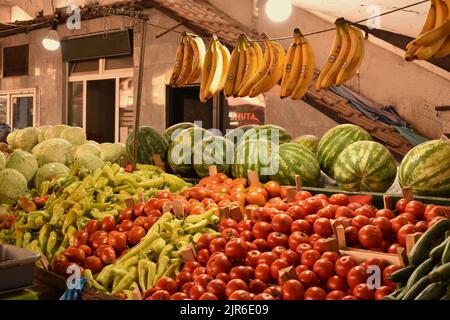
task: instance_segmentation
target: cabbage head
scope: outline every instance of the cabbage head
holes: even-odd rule
[[[86,141],[86,134],[84,130],[82,128],[78,127],[70,127],[68,128],[63,130],[60,137],[62,139],[64,139],[74,145],[81,145],[85,143]]]
[[[51,139],[54,138],[60,138],[62,133],[65,129],[69,128],[69,126],[65,125],[56,125],[47,129],[45,133],[45,140]]]
[[[11,149],[16,149],[17,147],[16,142],[16,138],[18,131],[19,130],[14,130],[14,131],[10,133],[7,137],[7,142]]]
[[[100,144],[101,154],[101,159],[106,162],[108,161],[113,163],[118,162],[121,158],[122,157],[127,157],[127,152],[126,147],[124,144],[120,143],[116,143],[112,144],[110,143]]]
[[[35,147],[32,152],[36,158],[40,167],[45,164],[54,162],[58,162],[65,165],[70,165],[73,163],[74,159],[75,148],[68,142],[66,140],[62,139],[53,138],[53,139],[46,140]]]
[[[93,140],[88,140],[87,143],[91,143],[97,146],[101,145],[97,142]]]
[[[6,165],[6,157],[4,153],[2,152],[0,152],[0,170],[1,170],[5,169]]]
[[[33,127],[29,127],[20,130],[19,129],[15,138],[15,143],[17,147],[18,148],[25,151],[30,151],[32,150],[34,146],[38,144],[38,129]]]
[[[93,172],[97,169],[105,167],[104,166],[104,161],[102,160],[97,156],[90,154],[83,154],[79,156],[76,159],[75,163],[79,165],[80,168],[84,168],[88,170]]]
[[[84,144],[79,146],[76,151],[75,157],[77,158],[82,155],[86,154],[90,154],[100,157],[101,153],[101,152],[100,148],[96,145],[90,142],[88,142]]]
[[[40,191],[41,184],[45,181],[50,181],[57,178],[68,176],[69,172],[70,172],[69,168],[64,165],[60,163],[47,163],[38,169],[35,176],[34,180],[35,188]]]
[[[45,126],[40,126],[38,129],[39,133],[38,134],[38,143],[40,143],[44,141],[45,139],[46,132],[51,128],[53,127],[49,125],[43,125]]]
[[[14,169],[5,169],[0,172],[0,203],[5,204],[14,204],[16,200],[24,196],[28,191],[27,182],[25,177],[18,171]]]
[[[6,162],[6,168],[14,169],[18,171],[26,178],[27,182],[30,182],[33,178],[38,168],[38,163],[36,159],[33,155],[28,152],[20,150],[17,150],[9,156]]]

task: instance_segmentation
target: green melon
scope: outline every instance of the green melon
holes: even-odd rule
[[[232,166],[232,176],[235,178],[248,178],[248,170],[252,170],[258,172],[261,181],[267,181],[270,175],[275,174],[277,168],[273,166],[275,159],[275,151],[277,146],[272,142],[268,140],[258,139],[249,139],[241,142],[237,147],[235,153],[235,162]]]
[[[320,167],[315,155],[312,152],[302,145],[297,143],[286,143],[279,146],[277,149],[276,163],[278,161],[279,169],[277,173],[271,176],[271,180],[276,181],[283,185],[295,185],[295,176],[298,175],[302,178],[302,185],[316,187],[320,178]]]
[[[450,142],[443,140],[433,140],[420,144],[408,152],[402,161],[399,170],[399,182],[402,187],[412,187],[414,193],[418,195],[450,197]]]
[[[263,125],[246,131],[245,133],[239,141],[239,145],[243,140],[258,139],[268,139],[274,141],[274,137],[278,137],[278,144],[281,144],[289,142],[292,140],[292,137],[288,134],[286,130],[281,127],[273,125]]]
[[[138,135],[138,140],[137,163],[142,164],[153,164],[153,156],[157,154],[159,155],[163,161],[166,161],[166,156],[168,148],[168,143],[166,139],[157,132],[154,128],[144,126],[139,128]],[[133,155],[134,138],[135,134],[133,130],[128,136],[126,143],[127,152],[131,160]]]
[[[209,175],[209,167],[215,165],[218,172],[227,173],[229,172],[230,165],[234,163],[234,144],[229,140],[222,137],[213,136],[215,137],[209,137],[200,141],[195,145],[194,152],[194,169],[198,176],[202,178]]]
[[[396,178],[397,170],[397,165],[392,155],[388,149],[379,143],[371,141],[360,141],[352,144],[345,149],[338,157],[334,165],[334,171],[335,179],[340,188],[346,191],[353,191],[384,192],[390,188]]]
[[[241,139],[242,137],[248,130],[257,128],[259,126],[255,125],[245,125],[231,130],[227,130],[227,132],[224,137],[232,142],[237,145]]]
[[[321,139],[317,149],[317,155],[321,168],[329,177],[334,178],[334,164],[340,154],[351,144],[358,141],[371,141],[372,139],[369,133],[360,127],[350,124],[344,124],[335,127],[328,131]]]
[[[302,145],[308,149],[314,154],[316,154],[319,142],[320,142],[320,139],[317,137],[313,135],[304,135],[293,140],[292,142],[297,143]]]
[[[170,143],[168,154],[168,162],[174,173],[180,174],[185,177],[191,177],[195,176],[194,161],[194,146],[205,138],[213,136],[211,132],[199,127],[193,127],[184,130]]]
[[[166,129],[164,135],[169,144],[176,138],[176,136],[184,130],[195,126],[195,124],[190,122],[183,122],[174,125]]]

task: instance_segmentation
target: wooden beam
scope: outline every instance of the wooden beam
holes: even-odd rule
[[[436,106],[435,109],[437,111],[450,111],[450,105],[446,106]]]

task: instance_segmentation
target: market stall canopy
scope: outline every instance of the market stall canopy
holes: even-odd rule
[[[334,18],[344,17],[348,20],[353,21],[358,21],[374,15],[389,11],[412,4],[421,1],[417,0],[324,0],[292,0],[293,4],[298,7],[328,15]],[[380,21],[381,24],[379,28],[385,30],[413,37],[417,36],[420,32],[430,4],[426,2],[407,9],[405,9],[389,15],[383,16]]]

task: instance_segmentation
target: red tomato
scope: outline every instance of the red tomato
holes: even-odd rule
[[[221,233],[221,237],[228,241],[234,238],[239,238],[240,236],[239,231],[238,233],[237,229],[231,228],[225,228]]]
[[[298,192],[297,193],[295,199],[296,201],[305,200],[313,196],[312,195],[310,192],[306,191],[300,191]]]
[[[405,208],[407,204],[409,201],[407,199],[403,198],[398,201],[397,200],[396,206],[396,210],[398,214],[403,213],[405,212]]]
[[[89,239],[89,234],[86,230],[82,230],[80,231],[75,233],[75,239],[73,245],[73,246],[78,247],[79,247],[82,245],[86,245]]]
[[[359,230],[360,229],[365,226],[370,224],[370,220],[367,216],[359,215],[352,219],[351,225]]]
[[[170,300],[171,296],[170,293],[164,290],[157,290],[148,298],[146,299],[151,300]]]
[[[326,297],[326,300],[341,300],[345,297],[345,293],[342,291],[338,290],[334,290],[334,291],[329,292]]]
[[[258,250],[262,252],[269,250],[269,247],[266,240],[261,238],[259,239],[255,239],[253,242],[254,245],[256,245],[257,249]]]
[[[247,251],[247,246],[245,241],[241,239],[237,238],[233,239],[232,239],[226,244],[225,249],[225,253],[229,258],[234,259],[243,259],[246,257]]]
[[[252,250],[248,252],[247,253],[245,260],[245,263],[247,266],[256,267],[258,263],[258,260],[261,254],[261,252],[257,250]]]
[[[321,209],[317,212],[317,215],[322,218],[330,219],[334,219],[336,210],[337,209],[333,207],[329,207],[332,205],[329,205]]]
[[[255,300],[274,300],[274,298],[271,294],[263,292],[264,293],[257,294],[254,299]]]
[[[108,243],[108,239],[107,235],[102,235],[96,238],[92,241],[92,249],[95,250],[99,248],[100,246],[105,245]]]
[[[177,286],[180,288],[186,283],[191,281],[192,279],[192,275],[190,272],[184,271],[180,273],[176,276],[176,278]]]
[[[270,246],[268,247],[273,249],[274,247],[279,246],[288,247],[288,236],[285,234],[277,232],[271,232],[267,238],[267,245]]]
[[[101,251],[100,256],[100,258],[105,265],[111,264],[115,261],[116,257],[116,255],[114,249],[111,247],[109,246],[107,247]]]
[[[190,288],[189,293],[189,295],[191,299],[195,300],[199,300],[200,297],[206,292],[204,288],[201,285],[195,284]]]
[[[281,246],[277,246],[273,248],[272,251],[274,253],[278,256],[280,256],[283,252],[287,250],[285,247]]]
[[[205,293],[201,296],[200,296],[199,300],[218,300],[218,297],[215,295],[211,293],[207,292]]]
[[[351,218],[343,217],[337,217],[339,218],[335,219],[335,225],[337,226],[342,225],[344,228],[351,225]]]
[[[363,206],[362,205],[356,202],[352,202],[348,204],[347,207],[353,211],[354,211],[359,208]]]
[[[115,229],[116,225],[114,217],[113,217],[109,215],[105,216],[102,222],[101,227],[103,231],[108,232],[109,232]]]
[[[288,250],[287,250],[282,253],[281,252],[280,258],[286,261],[289,265],[296,266],[300,263],[300,257],[296,251],[290,249]]]
[[[209,249],[209,245],[212,240],[214,239],[214,236],[208,233],[203,233],[199,238],[197,242],[197,246],[199,250],[204,249]]]
[[[327,237],[334,233],[333,232],[332,226],[329,219],[325,218],[319,218],[314,222],[313,227],[314,232],[322,236],[323,237]]]
[[[266,264],[271,265],[275,260],[279,258],[280,257],[276,254],[272,252],[262,252],[258,259],[258,264]]]
[[[413,201],[408,202],[404,210],[405,213],[410,213],[417,217],[418,218],[422,218],[424,214],[425,208],[424,204],[421,202],[413,200]]]
[[[267,264],[263,263],[259,263],[255,269],[255,279],[258,279],[266,283],[270,283],[273,279],[271,272],[271,267]]]
[[[271,223],[273,231],[282,233],[286,234],[290,232],[291,228],[291,223],[292,225],[293,219],[287,214],[283,213],[279,213],[272,219],[272,223]]]
[[[384,217],[378,217],[374,219],[373,219],[372,223],[373,225],[378,227],[382,231],[384,239],[389,239],[392,234],[392,231],[391,224],[388,218]]]
[[[108,244],[119,253],[123,251],[127,248],[127,238],[124,233],[113,230],[109,233],[108,238]]]
[[[204,288],[206,288],[209,282],[213,280],[213,279],[210,275],[206,274],[200,274],[195,276],[194,285],[200,285]]]
[[[289,265],[285,260],[281,259],[278,259],[274,261],[271,266],[271,274],[273,278],[277,280],[279,277],[279,271],[285,268],[289,267]]]
[[[380,271],[383,271],[385,267],[383,261],[377,258],[369,258],[360,265],[366,268],[366,269],[370,267],[368,266],[378,266],[380,269]]]
[[[388,209],[382,209],[377,211],[375,216],[378,217],[384,217],[390,220],[391,218],[392,220],[395,216],[394,212],[392,210]]]
[[[323,207],[322,203],[319,198],[313,197],[312,197],[305,200],[304,201],[303,206],[307,215],[310,215],[315,214]]]
[[[335,194],[331,196],[330,197],[328,200],[331,204],[333,204],[341,206],[347,206],[349,203],[349,198],[347,195],[343,194]]]
[[[259,206],[262,207],[266,204],[266,199],[262,193],[254,192],[250,192],[246,194],[246,202],[249,204],[254,204]]]
[[[357,284],[353,289],[353,294],[357,299],[362,300],[373,300],[375,295],[375,290],[373,289],[369,289],[368,285],[365,283],[359,283],[361,284]]]
[[[301,264],[308,266],[309,268],[313,268],[314,265],[316,261],[320,259],[321,255],[319,251],[315,250],[306,250],[301,256]]]
[[[323,253],[328,250],[329,245],[328,243],[328,239],[323,238],[316,240],[313,246],[313,248],[321,253]]]
[[[196,280],[200,275],[204,275],[206,273],[206,269],[204,267],[200,266],[201,267],[197,267],[192,273],[192,278],[194,281],[194,285]]]
[[[224,229],[228,228],[231,228],[236,229],[238,224],[235,219],[227,218],[222,220],[221,221],[219,224],[219,230],[221,233]]]
[[[336,209],[335,217],[336,219],[341,217],[352,218],[353,218],[353,211],[347,207],[343,206]]]
[[[314,245],[318,240],[322,239],[322,236],[316,233],[312,234],[309,238],[309,241],[311,245]]]
[[[239,222],[237,226],[237,230],[240,232],[247,231],[252,231],[252,224],[251,220],[243,220]]]
[[[210,258],[206,265],[206,271],[210,276],[215,277],[219,274],[222,273],[227,273],[231,270],[232,265],[230,261],[226,255],[222,253],[218,253]]]
[[[302,300],[303,298],[304,292],[304,288],[302,284],[298,281],[292,279],[285,282],[282,287],[282,292],[283,300]]]
[[[296,220],[292,223],[291,227],[291,231],[292,233],[298,231],[303,232],[309,235],[310,234],[311,234],[312,229],[310,224],[308,221],[304,220]]]
[[[249,290],[251,293],[258,294],[262,293],[267,288],[267,284],[263,281],[259,279],[252,279],[249,283]]]
[[[379,288],[375,291],[375,297],[374,295],[375,300],[383,300],[385,296],[391,294],[394,290],[392,287],[388,286],[383,286]]]
[[[340,260],[340,255],[336,252],[331,251],[327,251],[322,254],[321,259],[327,259],[333,263],[334,265],[339,258]]]
[[[85,228],[85,230],[91,235],[93,234],[100,229],[101,225],[101,223],[99,221],[95,220],[90,220],[86,223]]]
[[[231,279],[241,279],[247,282],[252,278],[253,278],[254,272],[254,268],[249,266],[236,266],[231,269],[229,274]]]
[[[423,232],[423,233],[427,231],[428,227],[428,226],[427,222],[424,221],[420,221],[415,224],[416,230],[418,230],[418,232]]]
[[[239,279],[232,279],[227,283],[225,292],[227,297],[231,297],[229,296],[234,292],[238,290],[241,290],[248,291],[248,287],[246,283],[243,280]]]
[[[335,266],[335,270],[337,275],[343,278],[346,278],[348,273],[350,269],[356,266],[357,266],[357,262],[352,258],[348,256],[343,256],[336,261]]]
[[[290,235],[288,240],[289,248],[293,250],[295,250],[298,246],[299,244],[304,243],[309,243],[309,236],[305,233],[299,231],[295,231]]]
[[[311,287],[307,289],[304,293],[304,300],[325,300],[327,295],[325,291],[321,288],[316,286],[317,287]]]
[[[346,241],[348,246],[352,246],[358,243],[358,233],[359,229],[353,226],[350,226],[345,228],[345,235]]]
[[[417,221],[417,217],[414,214],[410,213],[403,213],[398,216],[404,217],[410,222],[408,223],[415,224],[416,224],[418,220]]]
[[[177,289],[177,284],[175,280],[169,277],[161,277],[157,282],[155,286],[158,290],[164,290],[170,293],[171,295],[176,293]]]
[[[210,258],[210,254],[208,249],[200,249],[197,253],[197,260],[202,266],[206,266],[206,265]]]
[[[383,278],[384,284],[394,289],[396,288],[396,283],[391,280],[387,279],[389,278],[391,274],[400,269],[402,268],[396,265],[388,265],[383,271]]]
[[[306,266],[299,264],[301,265],[298,265],[295,269],[297,276],[297,277],[304,271],[306,271],[310,269]]]
[[[317,214],[313,214],[311,215],[307,215],[305,218],[306,221],[312,226],[317,219],[320,218]]]
[[[398,216],[393,219],[391,219],[391,223],[392,231],[396,234],[397,234],[401,227],[402,227],[407,224],[409,224],[409,221],[403,216]]]
[[[449,218],[450,220],[450,208],[448,207],[440,206],[428,205],[426,209],[425,210],[424,216],[426,221],[429,222],[438,217],[442,217]]]
[[[211,253],[218,252],[224,252],[227,241],[223,238],[216,238],[212,240],[211,241],[209,245],[209,250]]]
[[[437,222],[441,220],[444,220],[448,218],[442,216],[438,216],[436,217],[432,220],[429,222],[428,227],[429,228],[430,228]]]
[[[145,237],[146,233],[146,231],[143,227],[137,226],[136,226],[132,228],[128,233],[127,239],[129,243],[134,245],[138,244],[143,237]]]
[[[207,292],[214,294],[218,299],[224,299],[225,297],[226,283],[223,281],[219,279],[215,279],[208,283],[207,288],[206,287]]]
[[[272,226],[270,223],[266,222],[262,221],[264,222],[258,222],[253,226],[252,230],[253,236],[257,239],[261,238],[263,239],[267,239],[267,238],[272,231]]]
[[[118,231],[123,232],[130,231],[133,227],[134,225],[132,221],[130,220],[123,220],[120,224],[118,230]]]
[[[124,221],[125,220],[134,220],[135,216],[133,212],[133,209],[127,207],[120,211],[119,218],[118,218],[120,222]]]
[[[335,274],[335,270],[334,265],[332,262],[327,259],[320,259],[315,262],[313,266],[313,271],[322,279],[320,280],[326,281]]]
[[[368,275],[365,268],[361,266],[356,266],[351,268],[348,272],[347,277],[347,283],[352,290],[356,285],[363,283],[365,283],[368,277]]]
[[[269,294],[275,298],[276,299],[281,299],[282,295],[282,287],[279,285],[272,285],[264,290],[264,292]]]
[[[196,261],[189,261],[184,264],[184,266],[183,271],[186,272],[192,273],[197,267],[202,266]]]
[[[297,247],[295,251],[301,256],[304,252],[308,250],[312,250],[314,248],[308,243],[303,243],[301,244]]]
[[[264,186],[265,190],[266,190],[269,197],[271,198],[280,196],[281,187],[279,183],[274,181],[268,181]]]
[[[222,280],[224,283],[228,283],[231,279],[229,275],[226,273],[219,273],[216,277],[216,279]]]
[[[372,225],[366,225],[360,229],[358,233],[358,237],[359,241],[363,247],[368,249],[380,246],[383,239],[383,233],[379,227]]]
[[[244,230],[246,231],[242,231],[239,236],[242,239],[246,241],[252,241],[253,239],[252,231],[248,230]]]
[[[93,256],[89,256],[91,257],[87,257],[83,262],[83,265],[85,269],[90,269],[94,275],[101,271],[103,268],[103,264],[100,258]]]
[[[286,212],[294,221],[294,222],[298,220],[299,219],[303,219],[307,216],[306,212],[301,206],[297,205],[294,205],[289,208],[288,209]]]
[[[227,298],[230,300],[251,300],[251,295],[245,290],[236,290]]]
[[[355,296],[351,295],[348,295],[344,297],[340,300],[358,300]]]
[[[371,208],[368,206],[363,206],[359,208],[355,210],[354,210],[353,214],[355,217],[360,216],[365,216],[369,218],[371,218],[375,217],[375,213],[372,208]]]
[[[406,246],[406,235],[411,234],[418,232],[418,231],[414,225],[412,224],[407,224],[403,226],[402,226],[398,232],[397,235],[398,242],[403,246]]]
[[[387,253],[392,253],[397,254],[398,252],[398,248],[402,248],[402,246],[400,244],[396,243],[391,245],[390,245],[388,249],[387,248]]]
[[[189,297],[186,293],[180,292],[178,292],[174,294],[170,297],[170,300],[185,300],[189,299]]]
[[[191,289],[194,285],[194,283],[192,282],[185,282],[187,283],[183,284],[180,290],[181,290],[181,292],[186,294],[189,295],[190,288]]]
[[[346,281],[345,278],[342,278],[336,275],[334,275],[327,280],[326,284],[326,288],[330,291],[338,290],[344,292],[348,289],[348,286]]]

